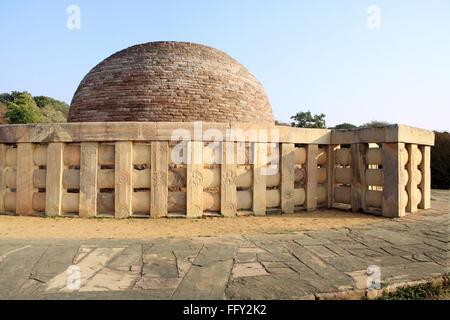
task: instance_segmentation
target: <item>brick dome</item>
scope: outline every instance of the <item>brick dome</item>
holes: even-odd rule
[[[213,48],[197,44],[178,42],[153,42],[131,47],[114,54],[100,63],[87,74],[80,84],[72,100],[69,112],[68,122],[117,121],[181,122],[194,121],[223,122],[248,122],[273,125],[274,119],[269,101],[260,82],[244,67],[225,53]]]

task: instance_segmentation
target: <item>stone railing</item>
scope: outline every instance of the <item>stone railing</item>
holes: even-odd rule
[[[263,127],[239,124],[193,123],[135,123],[79,123],[0,126],[0,211],[26,215],[68,216],[92,217],[105,216],[120,218],[133,217],[148,217],[220,215],[229,216],[249,214],[262,215],[276,211],[290,213],[299,210],[314,210],[318,207],[345,208],[392,217],[396,217],[430,207],[430,148],[434,143],[434,134],[428,131],[400,125],[378,128],[355,130],[302,129],[281,126]]]

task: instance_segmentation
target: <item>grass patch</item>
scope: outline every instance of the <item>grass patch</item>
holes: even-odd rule
[[[450,287],[448,283],[436,285],[429,283],[425,284],[416,286],[406,287],[397,288],[397,290],[391,293],[383,292],[382,296],[377,299],[380,300],[446,300],[450,299]]]
[[[16,213],[8,212],[0,212],[0,216],[18,216]]]

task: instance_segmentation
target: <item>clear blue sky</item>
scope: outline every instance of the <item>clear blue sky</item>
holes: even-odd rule
[[[0,34],[1,38],[0,61],[0,91],[25,90],[34,95],[47,95],[69,103],[79,83],[87,72],[102,60],[115,52],[135,44],[161,40],[173,40],[200,43],[223,50],[248,68],[262,83],[269,97],[276,120],[287,122],[295,112],[310,110],[314,113],[325,112],[328,126],[349,122],[357,125],[373,120],[382,120],[430,129],[450,131],[450,0],[321,0],[265,1],[261,0],[155,1],[116,1],[70,0],[47,1],[22,0],[0,2]],[[78,5],[81,11],[81,30],[69,30],[66,26],[68,5]],[[377,5],[381,10],[380,30],[369,29],[367,7]]]

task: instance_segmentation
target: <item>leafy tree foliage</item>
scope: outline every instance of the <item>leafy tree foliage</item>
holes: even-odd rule
[[[60,123],[67,122],[67,116],[66,116],[60,111],[55,109],[50,105],[45,105],[45,106],[41,108],[41,122],[46,123]]]
[[[69,109],[69,106],[64,102],[62,102],[52,98],[44,96],[35,96],[34,99],[36,103],[39,108],[43,109],[48,106],[49,106],[56,111],[59,111],[66,118],[67,118]],[[61,115],[57,115],[58,118]]]
[[[28,92],[23,92],[13,91],[11,94],[7,93],[0,94],[0,103],[5,103],[7,107],[7,112],[5,113],[5,117],[8,123],[14,124],[27,123],[58,123],[67,121],[69,106],[65,103],[49,97],[43,96],[32,97]]]
[[[6,103],[6,102],[11,101],[11,99],[10,101],[11,95],[7,93],[2,93],[4,94],[0,94],[0,102],[7,104]]]
[[[308,112],[300,112],[290,118],[294,120],[291,124],[292,127],[309,128],[326,128],[325,116],[326,115],[322,113],[320,114],[316,114],[312,115],[310,111],[306,111]]]
[[[15,97],[12,101],[6,101],[7,109],[8,110],[5,115],[8,121],[11,124],[40,123],[41,121],[40,114],[41,116],[41,111],[36,104],[32,97],[29,93],[25,92]]]
[[[25,92],[14,91],[13,90],[11,94],[7,93],[4,93],[0,94],[0,102],[2,102],[6,104],[8,102],[12,102],[16,99],[21,97],[23,94],[27,94],[31,96],[28,92],[24,91]]]
[[[354,129],[358,128],[358,127],[352,124],[348,123],[344,123],[337,125],[332,129]]]

